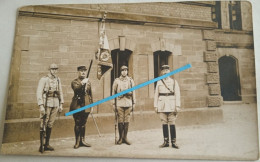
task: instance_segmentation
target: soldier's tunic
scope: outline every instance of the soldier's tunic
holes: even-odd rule
[[[116,104],[118,112],[118,122],[120,123],[129,122],[130,120],[130,116],[132,104],[135,104],[136,102],[135,91],[133,91],[129,93],[118,97],[117,99],[116,97]],[[116,78],[113,84],[113,88],[112,92],[113,96],[115,94],[133,87],[134,86],[134,82],[133,79],[127,76],[125,77],[120,76],[119,78]],[[114,99],[113,102],[114,104]]]
[[[61,83],[60,79],[57,77],[55,77],[50,74],[49,74],[46,76],[41,78],[38,85],[37,92],[37,100],[39,107],[40,105],[44,105],[45,108],[46,106],[46,126],[49,126],[47,127],[52,128],[54,122],[57,114],[59,105],[64,103],[63,94],[62,90]],[[41,129],[43,125],[43,120],[41,120]],[[40,114],[40,118],[42,119],[42,117]],[[47,96],[47,100],[46,102],[46,98]]]
[[[161,80],[157,82],[154,99],[154,107],[157,107],[160,118],[163,124],[175,124],[175,121],[177,117],[176,110],[177,112],[176,107],[180,107],[180,89],[177,81],[169,77],[164,79],[163,79],[165,84],[168,86],[166,87]]]
[[[72,81],[71,86],[74,91],[74,95],[70,106],[70,111],[81,108],[82,107],[89,104],[93,103],[92,96],[91,84],[90,81],[83,85],[81,83],[81,79],[77,78]],[[79,126],[83,126],[85,125],[89,114],[91,109],[89,108],[90,109],[83,110],[77,113],[73,114],[75,125]]]

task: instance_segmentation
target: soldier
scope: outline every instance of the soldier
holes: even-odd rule
[[[178,84],[177,81],[169,77],[167,77],[157,82],[154,99],[154,104],[155,112],[158,113],[162,123],[163,133],[164,139],[164,143],[160,146],[161,148],[165,147],[169,147],[169,138],[168,123],[170,126],[170,131],[172,147],[177,149],[179,148],[177,144],[176,143],[176,136],[175,121],[177,117],[177,113],[179,112],[180,108],[180,89]],[[161,69],[162,69],[162,75],[166,74],[170,72],[169,67],[168,65],[163,65]]]
[[[45,129],[46,127],[46,140],[44,145],[42,140],[41,140],[41,144],[39,151],[43,153],[43,149],[41,146],[45,145],[44,146],[44,151],[48,150],[53,152],[54,148],[49,145],[49,141],[53,124],[54,124],[55,119],[58,111],[62,112],[63,108],[62,105],[64,102],[61,84],[60,78],[56,76],[58,68],[59,67],[55,64],[50,64],[49,69],[50,73],[40,79],[37,90],[37,100],[40,110],[40,117],[41,121],[40,128],[40,139],[42,139],[43,139]]]
[[[117,101],[115,102],[114,100],[113,105],[114,111],[117,112],[118,118],[118,123],[119,139],[117,142],[118,145],[125,143],[128,145],[132,144],[127,140],[127,136],[130,119],[130,113],[134,111],[133,110],[135,107],[136,100],[135,97],[135,91],[133,91],[118,97],[118,98],[114,99]],[[113,84],[113,88],[112,93],[113,95],[120,92],[128,89],[133,87],[134,86],[134,82],[132,78],[127,75],[128,74],[128,70],[127,66],[123,66],[120,68],[121,72],[121,76],[118,78],[116,78]]]
[[[86,66],[81,66],[77,67],[78,74],[78,78],[74,79],[71,84],[72,90],[73,88],[74,94],[70,107],[70,111],[77,109],[89,104],[93,103],[91,85],[90,81],[86,78],[87,74],[87,70]],[[76,143],[75,141],[74,149],[76,149],[80,147],[80,146],[91,147],[91,145],[85,142],[85,127],[89,114],[93,112],[93,107],[89,109],[83,110],[77,113],[73,114],[73,116],[75,123],[74,129],[75,137]]]

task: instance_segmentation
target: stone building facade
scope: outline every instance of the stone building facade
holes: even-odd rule
[[[70,85],[71,81],[77,77],[76,67],[80,65],[88,65],[98,49],[99,37],[99,26],[104,13],[107,11],[106,30],[114,66],[113,70],[105,74],[101,80],[97,80],[97,65],[94,61],[90,74],[95,102],[111,95],[111,85],[114,79],[118,75],[117,68],[126,63],[129,67],[129,74],[135,81],[137,85],[160,75],[160,65],[167,63],[173,70],[190,63],[192,68],[175,75],[174,78],[178,80],[181,90],[181,103],[184,110],[180,117],[180,123],[187,124],[200,124],[221,121],[222,116],[221,105],[227,101],[231,101],[239,104],[248,103],[256,103],[256,89],[251,6],[250,2],[233,2],[229,1],[215,2],[200,2],[117,4],[54,5],[42,6],[27,6],[19,9],[10,76],[9,94],[7,107],[4,138],[3,142],[7,142],[38,139],[38,120],[39,112],[36,100],[36,92],[38,81],[42,76],[46,75],[50,63],[55,63],[59,65],[59,75],[61,79],[65,103],[63,112],[68,112],[73,92]],[[135,114],[136,120],[133,130],[158,127],[156,116],[153,111],[154,83],[136,91],[137,99]],[[111,103],[107,102],[95,107],[95,115],[102,132],[110,132],[114,130],[105,126],[113,123],[113,116]],[[59,131],[54,132],[55,137],[73,136],[72,126],[73,122],[72,117],[65,117],[63,113],[57,123]],[[22,128],[18,135],[10,133],[18,128]],[[96,133],[94,126],[88,126],[94,128],[89,133]],[[146,122],[139,124],[144,118]],[[32,132],[28,138],[27,132]],[[65,129],[71,126],[71,130]]]

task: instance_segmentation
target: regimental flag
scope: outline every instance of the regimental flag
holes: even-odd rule
[[[100,34],[99,48],[97,52],[96,53],[96,59],[98,62],[97,73],[97,77],[100,81],[101,78],[107,71],[112,69],[113,67],[110,50],[109,47],[108,39],[105,30],[105,23],[106,13],[105,13],[103,18],[101,22],[100,30]]]

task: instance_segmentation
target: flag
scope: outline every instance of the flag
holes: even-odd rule
[[[113,67],[110,50],[109,47],[108,39],[106,34],[105,27],[105,22],[106,14],[104,14],[104,16],[101,22],[100,33],[99,48],[97,52],[96,53],[96,60],[98,61],[97,72],[97,77],[100,81],[101,78],[107,71],[112,69]]]

